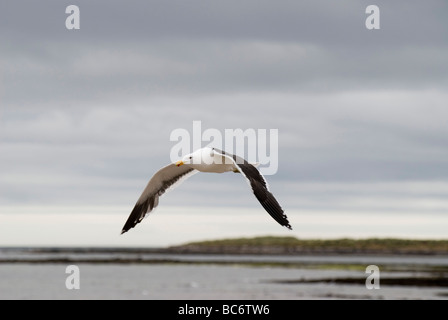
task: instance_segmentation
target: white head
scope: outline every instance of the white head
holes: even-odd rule
[[[197,165],[212,164],[214,161],[214,157],[215,153],[212,148],[206,147],[207,148],[203,148],[199,149],[192,153],[185,156],[180,160],[175,163],[178,167],[185,164],[192,165]]]

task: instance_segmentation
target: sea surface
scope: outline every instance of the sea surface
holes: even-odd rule
[[[247,300],[260,299],[440,299],[448,299],[448,288],[444,285],[395,285],[381,284],[381,279],[396,278],[411,279],[417,277],[430,277],[436,270],[445,270],[448,266],[448,256],[326,256],[322,255],[292,256],[196,255],[128,252],[81,252],[70,250],[56,251],[9,248],[0,250],[0,299],[189,299]],[[379,289],[370,289],[366,288],[366,280],[370,273],[366,273],[363,266],[378,265],[380,270]],[[328,279],[351,279],[360,279],[354,283],[329,282]],[[72,289],[74,276],[78,276],[79,289]],[[68,265],[76,265],[78,271],[68,270]]]

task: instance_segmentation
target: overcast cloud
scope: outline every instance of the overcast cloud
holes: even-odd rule
[[[72,3],[64,1],[3,1],[0,5],[0,205],[113,205],[132,206],[152,174],[170,160],[170,133],[178,127],[191,131],[193,120],[201,120],[203,129],[279,129],[279,172],[268,178],[274,192],[286,207],[297,209],[386,209],[408,211],[413,209],[447,211],[448,179],[448,3],[444,1],[375,1],[381,11],[381,30],[367,30],[364,25],[368,1],[253,1],[75,1],[81,12],[81,30],[70,31],[65,28],[65,7]],[[162,199],[167,204],[212,205],[221,199],[206,182],[222,179],[224,186],[214,185],[235,201],[226,205],[255,206],[254,198],[240,195],[248,189],[244,181],[233,190],[228,187],[238,180],[234,175],[220,177],[197,176],[188,181],[189,188],[175,191],[177,196]]]

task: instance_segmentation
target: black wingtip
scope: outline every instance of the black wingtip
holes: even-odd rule
[[[287,214],[283,214],[284,224],[281,224],[290,230],[294,230],[293,229],[286,215]]]
[[[286,215],[287,214],[283,214],[282,219],[280,221],[276,219],[279,224],[284,227],[285,227],[290,230],[294,230],[293,229]]]
[[[127,221],[125,225],[123,227],[120,234],[121,235],[125,234],[127,232],[134,227],[134,226],[129,223],[129,221]]]

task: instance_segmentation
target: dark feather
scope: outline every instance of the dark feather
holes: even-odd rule
[[[268,187],[264,178],[258,170],[258,169],[249,163],[244,159],[235,155],[233,155],[217,149],[213,149],[217,152],[227,156],[232,157],[236,164],[240,169],[245,177],[248,179],[254,194],[263,207],[279,224],[293,230],[288,220],[286,215],[278,202],[273,195],[268,189]]]
[[[237,166],[242,170],[242,171],[246,177],[249,181],[255,196],[264,208],[279,224],[293,230],[283,210],[278,202],[273,195],[267,188],[266,182],[257,169],[253,165],[249,164],[241,164]]]

